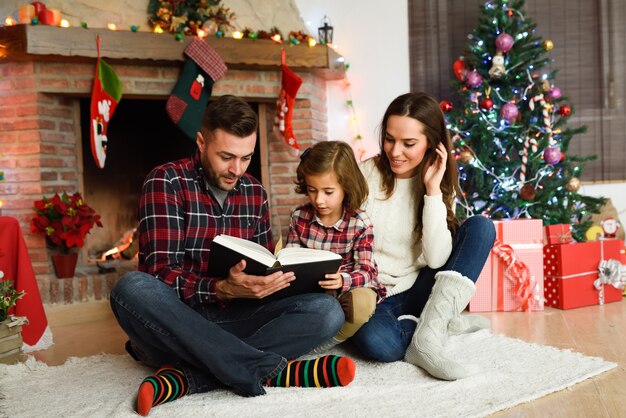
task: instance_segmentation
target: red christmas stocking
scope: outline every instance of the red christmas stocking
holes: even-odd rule
[[[302,83],[302,79],[294,72],[286,66],[285,53],[283,49],[281,56],[282,66],[282,77],[281,88],[277,104],[276,114],[274,126],[280,135],[284,138],[285,142],[297,152],[300,148],[293,133],[292,120],[296,94]]]
[[[227,67],[219,55],[205,42],[195,38],[186,48],[184,52],[187,58],[182,73],[169,98],[166,105],[167,113],[175,124],[191,139],[195,141],[197,132],[200,130],[202,117],[212,92],[212,88],[215,82],[225,74]]]
[[[91,124],[90,129],[91,147],[92,155],[97,165],[100,169],[104,169],[108,141],[107,132],[109,122],[122,96],[122,92],[121,83],[117,75],[114,71],[105,61],[100,59],[100,37],[96,36],[97,48],[97,61],[91,100],[90,111],[90,120]]]

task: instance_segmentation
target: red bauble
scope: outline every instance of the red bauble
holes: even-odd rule
[[[565,160],[566,156],[565,152],[561,151],[560,162],[564,161]]]
[[[446,113],[451,111],[453,108],[453,104],[449,101],[444,100],[439,103],[442,112]]]
[[[459,59],[454,62],[453,69],[454,73],[458,80],[462,81],[467,71],[465,65],[464,61],[463,59]]]
[[[558,112],[559,115],[565,117],[569,116],[571,113],[571,107],[568,105],[563,105],[559,107]]]
[[[530,184],[526,184],[521,188],[520,192],[520,196],[523,200],[528,201],[532,201],[535,197],[537,192],[535,188],[531,185]]]
[[[487,97],[487,98],[484,99],[480,101],[480,106],[482,109],[489,110],[493,107],[494,103],[493,100]]]

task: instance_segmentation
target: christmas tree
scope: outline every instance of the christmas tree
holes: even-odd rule
[[[590,213],[597,213],[604,199],[585,196],[578,193],[583,164],[596,156],[573,156],[568,154],[568,147],[573,136],[585,131],[585,127],[569,128],[567,122],[573,112],[573,105],[554,83],[555,72],[546,68],[550,61],[548,55],[554,46],[551,40],[543,41],[536,33],[536,24],[523,13],[524,0],[491,0],[481,6],[481,15],[477,26],[468,39],[464,56],[454,63],[454,72],[457,78],[452,84],[463,100],[458,107],[444,100],[441,105],[446,115],[453,141],[455,155],[458,160],[459,178],[462,195],[458,197],[457,214],[461,220],[473,214],[483,214],[493,219],[514,218],[541,218],[545,225],[565,223],[573,225],[575,239],[580,241],[591,224]]]

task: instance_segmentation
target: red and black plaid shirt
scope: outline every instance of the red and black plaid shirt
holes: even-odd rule
[[[352,214],[344,212],[343,217],[334,225],[327,227],[320,223],[311,204],[310,203],[297,207],[292,213],[286,247],[294,246],[325,250],[341,255],[342,259],[341,273],[343,278],[343,285],[339,292],[344,292],[357,287],[369,287],[376,291],[379,302],[386,296],[386,288],[378,281],[378,269],[373,257],[373,225],[365,212],[359,209]]]
[[[201,166],[199,151],[192,157],[164,164],[152,170],[145,180],[139,206],[139,270],[155,276],[175,289],[179,297],[189,305],[204,304],[218,301],[215,292],[215,282],[224,278],[208,277],[208,262],[211,242],[217,234],[226,234],[250,240],[260,244],[272,251],[274,250],[266,192],[260,183],[252,176],[245,174],[234,189],[228,193],[222,208],[209,189]]]

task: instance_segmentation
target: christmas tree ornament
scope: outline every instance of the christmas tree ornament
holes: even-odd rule
[[[103,169],[106,161],[106,154],[109,140],[107,136],[108,125],[113,114],[122,96],[122,89],[120,80],[115,72],[100,56],[100,37],[96,34],[97,57],[95,74],[90,107],[90,139],[92,155],[98,168]]]
[[[541,89],[544,93],[548,93],[551,87],[550,84],[551,83],[547,80],[543,80],[543,81],[541,84]]]
[[[558,99],[562,97],[562,93],[560,89],[558,87],[554,87],[550,89],[548,93],[548,97],[552,100],[554,100]]]
[[[208,19],[210,20],[207,20],[202,24],[201,29],[209,36],[215,35],[218,30],[218,26],[216,22],[214,20]]]
[[[514,43],[514,40],[512,36],[506,33],[502,33],[496,38],[495,43],[496,49],[501,52],[506,53],[511,49]]]
[[[545,162],[550,165],[555,165],[559,163],[560,162],[561,154],[561,150],[555,147],[548,147],[544,150],[543,157]]]
[[[554,48],[554,44],[553,41],[549,40],[545,40],[543,43],[543,46],[546,51],[550,51]]]
[[[521,188],[520,192],[520,196],[522,200],[527,201],[532,201],[536,196],[537,192],[535,188],[531,185],[530,184],[526,184]]]
[[[285,50],[281,51],[281,65],[282,73],[281,88],[277,102],[276,109],[276,113],[274,127],[278,134],[282,137],[289,147],[291,147],[295,154],[299,153],[300,148],[294,135],[292,121],[296,95],[302,83],[302,79],[286,65],[286,61]]]
[[[505,61],[503,53],[501,51],[497,51],[495,55],[493,56],[492,61],[492,65],[488,72],[491,79],[498,79],[506,74]]]
[[[562,162],[565,160],[566,156],[565,152],[561,151],[561,153],[559,161]]]
[[[468,72],[466,67],[465,66],[464,58],[460,57],[459,59],[454,62],[453,69],[455,75],[458,80],[463,81],[467,73]]]
[[[566,117],[570,115],[571,113],[571,108],[569,105],[565,104],[565,105],[560,106],[558,110],[558,114],[563,117]]]
[[[471,164],[474,162],[475,158],[472,152],[466,149],[459,153],[459,161],[464,164]]]
[[[515,103],[511,102],[508,102],[502,106],[501,113],[502,118],[506,120],[510,123],[513,123],[516,119],[518,117],[519,111]]]
[[[572,192],[577,192],[580,188],[581,184],[579,178],[575,177],[572,177],[568,182],[566,186],[566,189]]]
[[[536,138],[531,136],[527,136],[523,148],[521,161],[520,176],[520,182],[524,183],[526,179],[526,175],[527,165],[529,154],[529,147],[532,153],[537,153],[538,149],[538,144]]]
[[[543,95],[539,94],[531,98],[528,105],[530,110],[533,111],[535,108],[536,102],[543,106],[542,111],[542,116],[545,129],[549,136],[549,140],[552,141],[552,125],[550,116],[550,112],[552,109],[552,104],[546,103]]]
[[[195,141],[201,125],[201,119],[212,92],[213,85],[225,74],[227,68],[220,56],[204,41],[196,38],[184,49],[185,63],[182,72],[166,103],[166,111],[171,119],[191,140]]]
[[[466,74],[465,82],[468,87],[472,88],[476,88],[480,86],[482,84],[483,80],[482,76],[475,70],[471,71]]]
[[[485,110],[489,110],[493,108],[494,103],[492,99],[488,97],[487,97],[480,101],[480,107]]]
[[[453,106],[452,102],[446,100],[442,100],[439,104],[442,111],[442,112],[446,113],[452,111],[453,107]]]

